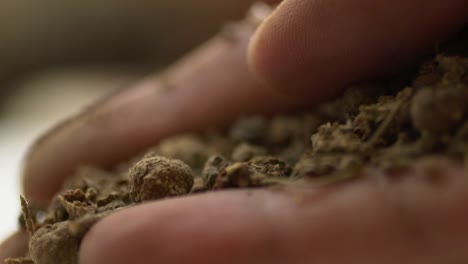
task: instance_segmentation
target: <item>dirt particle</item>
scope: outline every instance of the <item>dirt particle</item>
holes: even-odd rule
[[[413,124],[419,130],[423,132],[428,132],[434,134],[442,134],[447,133],[454,129],[462,121],[466,114],[468,102],[468,85],[466,89],[462,88],[456,89],[445,89],[442,87],[438,89],[423,88],[417,92],[412,101],[411,106],[411,116]]]
[[[44,226],[37,230],[31,238],[29,244],[29,252],[31,258],[35,264],[48,264],[52,263],[71,264],[78,264],[78,251],[80,243],[79,238],[71,235],[68,228],[68,222],[66,221],[50,225]]]
[[[130,181],[130,196],[134,202],[140,202],[182,195],[190,192],[193,185],[194,181],[190,167],[181,161],[179,160],[173,160],[158,156],[152,155],[148,155],[138,162],[131,168],[129,173]]]
[[[229,162],[223,157],[219,155],[214,155],[207,160],[204,166],[202,173],[202,177],[204,181],[205,186],[209,189],[211,189],[214,185],[216,181],[218,176],[219,176],[223,169],[229,165]]]

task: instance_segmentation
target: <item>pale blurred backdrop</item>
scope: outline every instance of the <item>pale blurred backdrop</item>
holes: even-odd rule
[[[27,0],[0,0],[0,211],[0,241],[16,228],[19,205],[21,161],[32,141],[57,121],[72,114],[102,95],[124,86],[130,82],[171,62],[217,32],[223,23],[242,17],[252,0],[131,0],[90,0],[74,1],[52,0],[33,1]]]
[[[15,92],[10,94],[9,98],[3,102],[4,110],[0,117],[0,167],[2,171],[0,178],[0,206],[1,210],[0,225],[0,240],[4,238],[16,228],[19,211],[19,205],[21,162],[31,142],[58,121],[78,111],[95,99],[124,85],[134,78],[131,74],[115,71],[92,68],[88,69],[69,69],[51,70],[33,75],[14,85]]]

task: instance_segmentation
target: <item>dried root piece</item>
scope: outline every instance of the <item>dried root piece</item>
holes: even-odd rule
[[[397,138],[396,136],[401,129],[408,127],[410,123],[409,108],[410,103],[413,93],[413,89],[409,88],[405,88],[399,92],[396,96],[384,96],[380,97],[376,104],[364,105],[360,107],[359,114],[352,120],[351,129],[365,144],[360,146],[361,149],[375,148],[380,148],[388,146],[394,143]]]
[[[3,261],[7,264],[34,264],[34,263],[31,258],[28,258],[22,257],[20,258],[8,258]]]
[[[368,150],[373,147],[380,142],[383,135],[384,135],[391,125],[401,107],[401,103],[397,102],[393,105],[393,109],[389,111],[389,112],[385,118],[375,131],[374,133],[366,143],[366,144],[362,146],[364,147],[364,151]]]
[[[134,202],[141,202],[186,194],[190,192],[193,185],[194,181],[190,167],[181,161],[179,160],[173,160],[153,155],[147,155],[140,161],[135,164],[130,170],[130,196]]]
[[[35,232],[36,230],[36,226],[35,221],[32,217],[30,213],[30,210],[27,202],[24,196],[20,195],[21,206],[21,210],[23,215],[24,220],[27,231],[31,237]]]

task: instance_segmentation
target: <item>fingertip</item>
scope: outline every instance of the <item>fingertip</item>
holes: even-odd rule
[[[269,56],[265,56],[265,50],[263,47],[264,40],[264,36],[261,32],[265,24],[261,24],[252,37],[249,43],[247,54],[247,60],[249,68],[253,74],[256,79],[260,82],[270,87],[274,87],[276,82],[271,80],[270,76],[274,75],[270,73],[271,69],[269,66],[274,59]]]
[[[325,100],[338,94],[349,85],[361,81],[386,76],[429,53],[436,44],[448,37],[466,24],[467,0],[447,1],[406,1],[402,0],[390,2],[364,0],[352,1],[289,0],[282,2],[269,18],[264,21],[251,40],[248,55],[249,66],[257,79],[286,95],[293,95],[309,103]]]
[[[327,48],[322,48],[324,38],[318,25],[311,24],[305,19],[308,13],[316,13],[320,11],[310,11],[317,8],[325,14],[319,17],[325,17],[329,12],[322,4],[310,3],[310,1],[283,1],[259,27],[251,39],[248,51],[248,61],[250,69],[258,80],[274,90],[295,99],[298,103],[305,102],[310,104],[325,100],[332,96],[336,95],[335,86],[342,83],[338,81],[347,77],[335,78],[339,73],[327,65],[327,62],[334,63],[333,56]],[[306,42],[313,34],[314,42]]]
[[[270,15],[263,20],[251,38],[249,44],[247,52],[247,59],[249,68],[257,80],[271,88],[281,91],[284,91],[285,87],[285,82],[284,71],[278,68],[279,66],[284,64],[288,57],[281,54],[281,52],[283,43],[277,42],[275,38],[276,34],[271,28],[271,24],[269,21],[274,18],[274,10]]]

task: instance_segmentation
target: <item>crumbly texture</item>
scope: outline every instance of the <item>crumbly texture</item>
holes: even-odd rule
[[[190,167],[186,164],[179,160],[172,160],[162,157],[150,154],[145,156],[130,169],[129,173],[130,183],[129,181],[130,191],[130,196],[133,201],[137,203],[145,201],[155,200],[163,198],[183,195],[190,192],[194,182]]]
[[[434,156],[448,158],[461,163],[468,158],[468,51],[465,38],[458,38],[465,41],[463,46],[456,42],[447,46],[445,55],[441,54],[420,65],[419,72],[405,71],[393,79],[377,83],[356,85],[347,90],[339,99],[318,106],[312,111],[295,115],[259,116],[245,117],[234,123],[229,129],[216,131],[209,129],[204,133],[175,136],[163,141],[157,146],[150,148],[147,155],[139,155],[108,170],[91,167],[78,169],[74,175],[69,178],[48,208],[41,210],[22,201],[23,214],[22,227],[27,229],[31,235],[28,252],[24,258],[8,259],[7,263],[23,263],[48,264],[55,263],[76,264],[81,241],[88,230],[102,218],[116,211],[144,202],[232,188],[266,188],[292,182],[312,182],[316,180],[345,179],[358,176],[361,170],[369,167],[378,168],[385,171],[408,167],[416,160]]]

